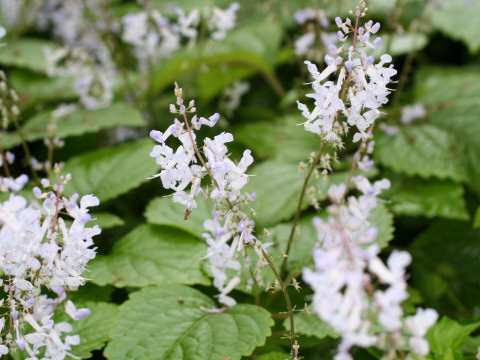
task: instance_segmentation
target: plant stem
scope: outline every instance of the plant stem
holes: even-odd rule
[[[292,352],[291,350],[292,360],[293,360],[293,347],[295,344],[295,338],[294,325],[293,310],[288,292],[286,286],[271,259],[262,247],[262,254],[267,262],[274,275],[280,286],[285,299],[288,311],[290,322],[290,333],[289,337],[291,341]],[[218,188],[220,188],[218,184],[202,156],[195,141],[193,137],[192,130],[185,112],[183,112],[184,121],[187,128],[191,142],[197,157],[204,167],[207,173],[211,179],[213,184]],[[225,199],[231,209],[233,212],[234,206],[229,199]]]
[[[307,174],[303,183],[298,202],[295,217],[293,223],[288,240],[287,247],[285,252],[285,256],[283,260],[280,272],[281,277],[283,278],[285,274],[288,257],[291,250],[291,247],[300,216],[302,208],[303,201],[310,178],[317,165],[320,160],[320,158],[324,151],[326,146],[326,142],[323,142],[321,147],[314,159]]]

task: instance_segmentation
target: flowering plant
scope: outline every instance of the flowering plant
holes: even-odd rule
[[[0,137],[0,280],[3,291],[0,301],[0,356],[13,359],[219,359],[292,360],[320,358],[347,359],[458,359],[478,357],[476,252],[479,163],[476,70],[455,66],[471,64],[478,58],[474,16],[480,9],[476,1],[310,1],[300,7],[292,2],[213,2],[206,4],[102,0],[69,1],[49,0],[18,1],[0,0],[0,64],[5,68],[0,83],[2,130]],[[464,55],[451,57],[438,53],[437,43]],[[450,69],[431,66],[449,62]]]

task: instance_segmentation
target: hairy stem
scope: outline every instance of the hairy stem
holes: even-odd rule
[[[293,347],[295,344],[295,336],[294,327],[293,310],[288,292],[284,283],[281,277],[271,259],[262,247],[262,254],[267,262],[274,275],[280,286],[284,296],[288,311],[290,322],[291,329],[289,337],[291,341],[292,350],[291,354],[293,360]],[[194,139],[191,127],[190,127],[188,119],[185,112],[183,112],[184,121],[193,147],[196,155],[199,160],[205,168],[214,185],[219,188],[218,184],[202,156]],[[234,206],[230,200],[226,199],[227,202],[231,210],[234,210]]]

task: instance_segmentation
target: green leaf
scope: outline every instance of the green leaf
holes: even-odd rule
[[[112,128],[116,126],[127,126],[138,127],[146,124],[138,110],[128,105],[121,103],[116,103],[107,108],[95,110],[78,109],[73,112],[54,120],[52,118],[50,110],[42,112],[29,119],[22,124],[22,130],[27,141],[33,141],[50,137],[48,128],[52,123],[56,123],[55,135],[64,138],[71,136],[76,136],[88,133],[95,133],[102,129]],[[21,143],[20,137],[15,133],[4,134],[3,140],[4,148],[9,148]]]
[[[480,4],[476,1],[472,1],[467,4],[465,0],[448,0],[443,4],[442,8],[432,12],[432,23],[434,27],[442,32],[447,36],[465,43],[471,53],[476,53],[480,48],[480,37],[476,36],[480,31],[480,24],[478,20],[478,15],[480,12]]]
[[[477,210],[475,214],[473,225],[474,228],[479,228],[480,226],[480,207],[478,208],[477,209]]]
[[[257,213],[256,221],[258,228],[274,225],[282,221],[290,219],[296,212],[301,189],[304,181],[304,174],[299,172],[297,164],[284,162],[279,160],[266,161],[248,171],[251,176],[245,190],[250,193],[257,192],[257,200],[251,204]],[[332,183],[347,182],[349,171],[337,171],[325,178],[311,179],[308,187],[315,186],[320,192],[319,200],[325,199],[328,189]],[[310,205],[306,196],[302,205],[302,209],[306,209]],[[374,168],[371,173],[375,172]]]
[[[477,306],[480,293],[478,286],[478,279],[470,275],[480,273],[480,263],[478,259],[480,255],[480,230],[472,228],[468,222],[442,220],[435,222],[415,240],[410,248],[413,258],[412,264],[414,281],[422,296],[436,306],[440,304],[446,308],[453,306],[455,310]],[[443,294],[447,298],[441,298]]]
[[[468,335],[473,331],[480,327],[480,322],[472,323],[473,324],[463,325],[447,317],[444,317],[428,331],[426,338],[429,342],[431,350],[435,357],[435,359],[453,359],[457,360],[464,359],[461,350],[464,343]]]
[[[422,33],[417,34],[413,33],[405,33],[403,34],[394,34],[390,44],[390,50],[389,54],[393,56],[397,56],[407,54],[413,51],[418,51],[422,49],[426,46],[428,42],[428,36]],[[382,38],[382,42],[380,46],[373,53],[374,57],[379,57],[387,52],[387,44],[389,43],[391,35],[383,35]]]
[[[54,52],[59,46],[50,41],[46,40],[31,38],[19,38],[21,39],[10,40],[6,42],[7,45],[3,47],[0,52],[0,64],[7,66],[11,66],[29,69],[38,72],[46,73],[47,64],[44,52],[44,47],[48,47]]]
[[[77,321],[67,320],[72,324],[73,328],[72,334],[79,334],[82,342],[77,346],[73,346],[71,353],[81,358],[90,358],[92,351],[102,349],[110,338],[109,334],[114,327],[119,312],[118,305],[112,303],[98,302],[88,302],[82,305],[82,307],[87,307],[91,311],[90,315],[83,319]],[[69,317],[65,315],[65,320],[69,319]],[[75,304],[78,309],[80,304]]]
[[[287,359],[289,355],[285,352],[270,352],[259,356],[256,360],[283,360]]]
[[[73,158],[66,163],[64,173],[72,173],[72,179],[65,187],[65,193],[94,194],[103,202],[116,197],[138,186],[147,180],[148,177],[153,175],[158,168],[153,159],[148,156],[153,147],[151,139],[144,139],[139,141],[125,144],[120,146],[96,150],[80,156]]]
[[[399,134],[393,137],[389,137],[384,134],[378,134],[377,141],[377,159],[397,172],[401,172],[410,175],[418,175],[424,178],[433,177],[467,182],[476,192],[480,194],[480,116],[478,111],[480,104],[480,77],[476,68],[470,69],[454,69],[426,69],[419,72],[416,81],[416,91],[420,96],[416,99],[425,105],[428,115],[425,119],[426,123],[422,124],[415,123],[401,128]]]
[[[91,223],[93,225],[98,225],[102,230],[105,229],[111,228],[124,225],[126,223],[121,218],[114,214],[105,212],[96,212],[92,213],[92,219],[93,219]]]
[[[378,203],[377,208],[373,209],[368,220],[371,224],[377,228],[378,232],[375,242],[377,243],[380,249],[387,247],[389,242],[393,239],[394,228],[393,225],[393,216],[388,210],[384,204]]]
[[[392,137],[380,132],[375,138],[376,146],[375,156],[381,163],[399,173],[404,173],[411,176],[416,175],[426,178],[433,176],[443,179],[451,179],[457,181],[464,181],[467,179],[466,166],[466,162],[459,150],[459,144],[452,133],[429,124],[424,124],[416,126],[401,127],[398,134]]]
[[[320,339],[327,337],[337,338],[339,336],[329,325],[324,322],[314,313],[309,313],[301,312],[294,315],[294,320],[295,332],[304,335],[316,337]],[[290,323],[289,319],[285,319],[284,324],[283,322],[284,328],[288,331],[290,331]]]
[[[320,150],[321,144],[321,140],[315,135],[304,130],[303,125],[297,125],[303,123],[305,119],[300,116],[288,116],[274,122],[260,122],[252,123],[237,127],[233,132],[236,140],[244,143],[247,147],[252,149],[256,154],[255,158],[266,158],[277,159],[286,162],[298,163],[300,161],[306,161],[311,152]]]
[[[442,181],[435,179],[426,180],[419,178],[409,178],[399,175],[394,175],[389,177],[393,186],[382,194],[382,198],[388,200],[389,207],[395,214],[400,215],[413,216],[440,217],[463,220],[468,220],[469,216],[465,206],[463,185],[449,181]]]
[[[121,313],[111,334],[112,340],[107,346],[104,353],[108,359],[123,360],[149,359],[166,360],[217,360],[225,358],[240,360],[241,356],[250,355],[256,347],[264,344],[265,338],[271,334],[270,328],[273,324],[270,314],[262,308],[252,305],[240,304],[221,313],[209,313],[201,309],[210,309],[214,304],[212,300],[197,290],[185,286],[171,285],[167,286],[146,288],[131,294],[130,299],[121,306]]]
[[[19,96],[21,104],[24,106],[34,106],[44,102],[51,101],[59,102],[77,98],[78,96],[74,90],[73,79],[68,77],[54,77],[50,78],[46,76],[38,74],[22,69],[15,69],[9,73],[9,80]]]
[[[153,85],[156,92],[170,85],[186,74],[197,73],[203,68],[214,67],[220,67],[226,65],[238,68],[245,68],[269,76],[273,75],[273,66],[276,61],[277,51],[281,38],[281,29],[277,23],[271,20],[265,20],[231,31],[224,40],[205,43],[200,54],[196,48],[179,51],[161,64],[156,73]],[[210,96],[221,89],[216,86]]]
[[[148,223],[152,224],[173,226],[192,233],[197,236],[200,236],[205,230],[203,226],[204,221],[210,218],[213,207],[211,200],[201,198],[197,199],[197,208],[192,210],[187,220],[183,220],[185,212],[185,206],[173,202],[171,197],[158,197],[153,199],[147,206],[144,216],[146,217]]]
[[[108,256],[98,255],[90,264],[91,275],[89,274],[93,282],[99,285],[112,284],[117,287],[131,286],[140,287],[156,284],[170,284],[174,283],[189,284],[209,284],[209,279],[201,272],[200,259],[206,252],[206,245],[197,238],[188,233],[172,227],[145,225],[141,225],[133,230],[117,242]]]

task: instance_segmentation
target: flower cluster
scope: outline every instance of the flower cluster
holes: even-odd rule
[[[76,194],[69,198],[62,195],[64,186],[71,176],[60,176],[57,166],[57,183],[52,185],[46,178],[42,180],[43,191],[36,186],[33,190],[34,195],[43,201],[43,205],[31,204],[22,196],[11,194],[8,200],[0,205],[0,258],[4,296],[1,301],[0,326],[1,339],[0,353],[4,354],[17,349],[25,350],[32,360],[41,357],[45,359],[64,359],[72,345],[79,345],[80,339],[78,335],[63,335],[72,331],[71,325],[66,322],[55,323],[52,317],[55,311],[66,298],[66,292],[84,284],[85,280],[82,276],[88,261],[95,257],[92,237],[101,233],[98,224],[92,228],[86,226],[91,219],[88,208],[99,205],[99,199],[90,194],[81,198]],[[89,309],[78,309],[69,301],[64,309],[75,321],[89,315]],[[72,220],[70,224],[59,215],[61,211],[65,211]],[[56,295],[53,299],[46,290]]]
[[[330,45],[329,50],[333,56],[325,55],[326,68],[320,73],[315,65],[307,60],[308,69],[314,79],[312,86],[314,93],[306,95],[315,100],[313,111],[309,111],[308,107],[302,103],[298,102],[298,107],[307,120],[304,124],[306,130],[321,136],[324,141],[337,145],[341,145],[341,138],[350,127],[355,127],[357,131],[354,135],[353,141],[365,140],[369,138],[367,130],[381,114],[378,109],[388,101],[387,97],[390,92],[387,86],[391,81],[391,77],[397,73],[393,66],[384,66],[392,61],[391,55],[386,54],[381,56],[379,63],[375,64],[373,56],[367,56],[364,47],[377,49],[381,42],[380,36],[370,41],[371,34],[375,34],[380,29],[380,24],[369,21],[362,27],[353,27],[350,19],[343,20],[337,17],[335,21],[340,28],[338,35],[340,41],[346,42],[349,34],[354,33],[354,43],[346,49]],[[357,16],[364,14],[366,3],[362,2],[356,9]],[[337,82],[329,81],[322,82],[339,69]],[[347,121],[340,121],[339,114],[343,114]],[[364,46],[357,49],[359,43]],[[338,56],[345,53],[345,58]]]
[[[177,18],[175,22],[170,21],[167,17],[164,17],[157,9],[149,9],[145,11],[137,13],[125,15],[122,20],[123,26],[122,39],[127,43],[133,46],[134,54],[138,61],[138,65],[141,72],[147,71],[152,63],[157,63],[161,59],[169,56],[180,48],[183,40],[186,39],[192,41],[197,37],[198,33],[197,29],[202,19],[202,11],[196,7],[188,15],[181,8],[175,7]],[[203,12],[203,17],[207,28],[210,32],[213,39],[221,39],[225,37],[228,31],[235,27],[236,13],[239,8],[239,3],[233,3],[226,9],[221,9],[217,7],[205,8]]]
[[[370,36],[378,31],[380,25],[369,21],[362,27],[358,27],[359,19],[365,15],[366,5],[361,0],[354,13],[357,17],[354,28],[350,19],[342,20],[336,17],[336,23],[341,29],[338,34],[340,41],[346,41],[349,33],[354,32],[353,45],[348,48],[346,58],[326,56],[327,68],[320,74],[315,65],[307,61],[309,71],[314,77],[313,88],[315,93],[307,95],[315,100],[315,108],[311,113],[305,104],[297,103],[306,120],[305,129],[321,136],[324,141],[339,147],[343,145],[342,138],[350,127],[357,128],[352,141],[361,143],[354,157],[353,168],[347,183],[329,186],[328,197],[332,204],[327,209],[327,219],[314,218],[314,224],[320,241],[314,251],[315,270],[305,269],[303,277],[313,290],[313,308],[319,316],[342,336],[336,360],[353,359],[349,353],[352,346],[367,347],[375,346],[386,351],[386,358],[396,358],[398,353],[410,353],[416,356],[423,356],[429,353],[428,343],[424,338],[427,331],[436,321],[438,316],[434,310],[419,309],[415,315],[405,318],[401,304],[408,298],[406,276],[406,268],[411,262],[410,253],[393,250],[385,264],[379,257],[380,247],[376,241],[378,232],[369,219],[378,204],[381,191],[390,187],[390,183],[386,178],[372,184],[364,175],[352,176],[356,166],[365,171],[374,166],[367,154],[361,159],[362,152],[372,153],[374,141],[365,142],[370,137],[374,122],[380,115],[379,108],[388,101],[387,97],[390,92],[387,86],[396,69],[383,66],[391,61],[390,55],[382,55],[378,64],[361,49],[356,48],[358,42],[369,48],[376,48],[380,43],[380,37],[370,42]],[[333,73],[340,69],[336,82],[325,80]],[[359,196],[347,196],[351,185],[359,192]],[[336,54],[341,54],[344,50],[331,45],[330,50]],[[346,121],[340,122],[340,114],[345,115]]]
[[[326,12],[324,10],[320,9],[315,10],[311,8],[299,9],[294,15],[294,18],[297,24],[306,28],[306,31],[294,41],[295,55],[315,60],[320,60],[325,54],[324,49],[328,49],[330,45],[335,45],[338,41],[336,33],[327,31],[330,25]],[[321,41],[321,46],[317,45],[317,40]]]
[[[229,306],[233,306],[236,300],[226,295],[240,283],[241,264],[237,258],[239,251],[243,251],[247,245],[253,245],[260,259],[257,265],[257,269],[264,267],[265,263],[263,252],[265,247],[255,236],[253,231],[255,223],[245,211],[251,201],[255,200],[256,194],[245,194],[240,191],[248,181],[247,168],[253,161],[250,150],[245,150],[242,159],[237,164],[228,157],[228,150],[225,144],[233,141],[233,136],[229,133],[222,133],[211,139],[206,137],[200,150],[197,144],[195,130],[199,130],[204,125],[213,127],[219,119],[219,115],[215,114],[208,118],[193,116],[190,124],[186,114],[196,112],[193,100],[188,107],[184,106],[182,89],[177,86],[175,92],[178,103],[171,105],[170,112],[179,114],[183,117],[182,121],[175,119],[173,124],[164,132],[153,130],[149,135],[161,145],[155,145],[150,155],[156,159],[157,164],[161,166],[161,172],[153,177],[160,177],[164,188],[174,190],[173,201],[183,204],[186,208],[185,218],[198,206],[195,199],[201,192],[214,201],[213,218],[205,222],[204,227],[208,232],[204,234],[209,248],[206,256],[211,262],[211,271],[214,277],[214,286],[220,290],[219,301]],[[181,144],[175,151],[165,143],[170,136],[178,138]],[[205,191],[201,187],[201,181],[207,174],[211,180],[211,185]],[[190,186],[189,194],[185,191]]]

